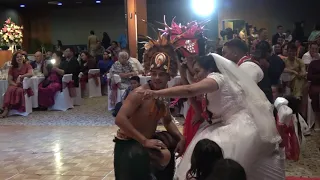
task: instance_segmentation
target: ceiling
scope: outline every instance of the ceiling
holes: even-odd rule
[[[25,8],[36,8],[34,7],[48,8],[52,7],[53,8],[57,8],[57,5],[53,4],[49,4],[48,2],[53,2],[57,3],[59,2],[63,4],[64,5],[58,7],[70,7],[85,6],[104,5],[123,4],[124,4],[124,0],[100,0],[101,2],[100,4],[96,4],[96,0],[0,0],[0,5],[3,6],[14,8],[19,8],[21,4],[23,4],[27,7]]]

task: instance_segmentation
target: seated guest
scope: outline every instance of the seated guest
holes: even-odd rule
[[[106,50],[103,55],[103,59],[98,61],[98,67],[100,70],[100,74],[102,75],[107,74],[114,63],[114,61],[112,61],[111,56],[112,58],[111,52],[108,50]]]
[[[288,44],[286,43],[282,45],[281,48],[281,54],[277,55],[283,60],[288,57],[288,48],[287,50]]]
[[[317,60],[315,60],[311,61],[310,65],[309,65],[307,77],[308,81],[310,81],[309,92],[309,96],[311,100],[312,109],[315,113],[316,118],[315,119],[315,130],[319,131],[320,129],[320,101],[319,97],[320,93],[320,58]]]
[[[78,78],[80,71],[80,65],[76,57],[75,58],[75,53],[73,49],[71,48],[67,48],[64,52],[64,58],[65,56],[67,63],[68,61],[68,68],[66,74],[72,74],[72,78],[74,82],[75,86],[75,87],[79,87],[79,76]]]
[[[45,59],[48,60],[52,59],[52,57],[53,53],[51,51],[47,51],[46,54],[46,55]]]
[[[85,51],[81,53],[81,61],[80,72],[84,74],[83,75],[80,80],[81,84],[81,89],[85,89],[86,85],[86,84],[88,81],[88,73],[90,69],[95,69],[96,67],[96,62],[94,58],[88,53],[90,52]]]
[[[231,159],[221,159],[216,163],[210,176],[206,179],[204,180],[245,180],[247,179],[245,171],[243,167],[237,162]]]
[[[119,60],[118,59],[119,51],[120,53],[121,49],[118,44],[118,42],[114,41],[112,41],[111,46],[106,49],[109,50],[110,50],[114,56],[113,59],[115,61]]]
[[[320,58],[319,50],[319,46],[318,44],[314,42],[309,45],[309,51],[303,55],[302,60],[306,66],[307,70],[309,65],[313,60],[319,60]]]
[[[218,160],[223,159],[223,153],[221,147],[216,143],[208,139],[204,139],[199,141],[196,145],[192,154],[191,161],[191,167],[189,171],[187,172],[186,179],[189,180],[204,180],[210,175],[213,168],[215,164]]]
[[[104,53],[103,58],[102,60],[99,60],[97,68],[98,67],[100,69],[101,85],[101,90],[104,95],[105,93],[104,94],[105,91],[105,87],[107,80],[107,73],[109,73],[109,71],[114,62],[111,58],[112,56],[110,51],[108,50],[107,49]]]
[[[273,54],[274,54],[279,56],[281,53],[281,45],[277,44],[273,46]]]
[[[0,116],[0,118],[3,118],[7,116],[10,109],[14,109],[19,111],[21,112],[25,112],[25,103],[24,90],[22,86],[23,79],[26,77],[32,77],[33,73],[32,72],[32,67],[24,62],[24,58],[21,52],[16,52],[13,56],[11,64],[12,64],[12,68],[11,66],[8,73],[8,82],[9,86],[4,96],[3,105],[3,112]]]
[[[127,52],[129,54],[130,58],[129,57],[129,62],[130,62],[133,68],[133,71],[137,73],[138,74],[144,74],[144,69],[143,67],[139,61],[139,60],[130,56],[130,53],[129,49],[123,49],[122,52]]]
[[[131,92],[135,89],[139,87],[140,87],[141,83],[140,85],[140,80],[139,76],[134,76],[130,78],[130,80],[131,86],[127,88],[122,97],[122,100],[121,102],[117,103],[113,112],[114,113],[112,113],[114,117],[116,117],[122,105],[122,101],[123,101],[125,100],[130,93]]]
[[[96,47],[93,52],[93,57],[96,57],[96,59],[101,59],[105,51],[105,48],[102,46],[100,41],[98,41]]]
[[[25,61],[24,59],[25,63],[30,64],[31,63],[29,59],[28,58],[28,53],[27,52],[22,50],[21,53],[23,55],[25,59]]]
[[[93,56],[90,55],[89,52],[85,51],[81,53],[81,63],[80,70],[84,75],[88,75],[88,71],[91,69],[95,69],[96,65],[96,61]]]
[[[110,70],[110,73],[114,74],[118,74],[121,78],[121,83],[119,88],[122,89],[127,89],[130,85],[130,77],[132,76],[136,76],[137,74],[137,73],[133,71],[133,68],[131,64],[128,60],[129,60],[129,54],[126,52],[120,52],[119,54],[118,61],[113,64]]]
[[[302,45],[300,40],[296,40],[295,43],[295,44],[297,48],[297,56],[298,58],[302,58],[305,53],[305,49]]]
[[[296,57],[296,55],[297,49],[295,45],[291,43],[292,44],[288,44],[287,49],[288,47],[288,58],[284,58],[285,66],[284,72],[289,73],[290,79],[289,77],[289,82],[288,86],[291,90],[292,91],[292,95],[296,98],[301,99],[302,95],[303,87],[305,86],[306,80],[306,69],[304,64],[302,60]]]
[[[37,72],[42,72],[43,70],[42,66],[43,66],[44,63],[43,58],[43,54],[39,51],[37,51],[34,55],[35,59],[36,60],[30,63],[30,64],[34,70],[39,71]]]
[[[45,80],[39,84],[38,89],[39,87],[38,94],[38,102],[40,107],[47,108],[55,104],[54,97],[57,92],[62,90],[62,78],[66,71],[68,67],[68,62],[64,60],[63,61],[62,52],[58,51],[53,54],[53,58],[55,62],[50,61],[46,61],[45,66],[43,69],[43,72],[45,76]]]

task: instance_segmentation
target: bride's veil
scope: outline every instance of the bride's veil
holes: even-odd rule
[[[217,54],[212,53],[211,55],[215,60],[217,66],[219,70],[224,77],[226,82],[237,85],[244,94],[244,104],[251,114],[253,116],[254,122],[258,130],[260,136],[263,141],[274,143],[281,141],[281,138],[277,131],[275,119],[273,113],[273,107],[267,99],[265,95],[254,81],[243,71],[236,66],[236,64],[225,58]],[[235,87],[234,85],[229,87]]]

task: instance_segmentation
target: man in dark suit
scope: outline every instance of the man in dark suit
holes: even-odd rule
[[[64,51],[64,55],[66,59],[66,60],[68,63],[67,74],[72,74],[73,79],[75,86],[75,87],[79,87],[79,76],[78,78],[80,71],[80,65],[77,59],[74,55],[75,53],[73,49],[72,48],[68,48]]]
[[[283,26],[279,25],[278,27],[277,25],[277,32],[274,36],[273,34],[272,41],[272,45],[276,45],[278,41],[278,38],[282,38],[285,39],[285,35],[283,33]]]

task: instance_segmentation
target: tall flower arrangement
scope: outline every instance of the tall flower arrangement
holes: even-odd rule
[[[10,47],[11,46],[21,45],[23,40],[23,36],[22,29],[23,31],[23,26],[19,26],[15,24],[15,23],[11,21],[11,18],[8,18],[5,22],[4,26],[0,31],[1,39],[3,42],[4,43]]]

